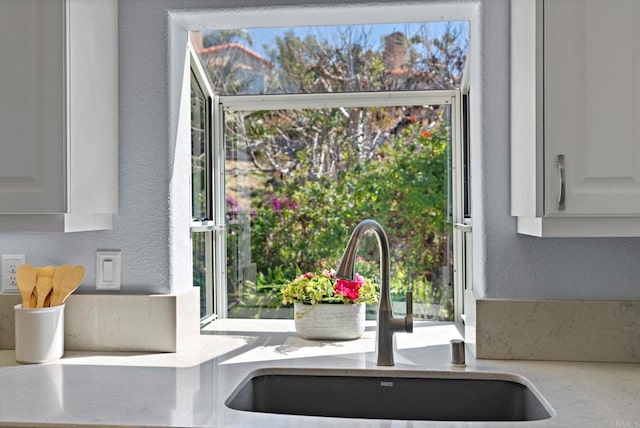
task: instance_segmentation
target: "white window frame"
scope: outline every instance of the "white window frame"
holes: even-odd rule
[[[212,196],[211,192],[215,187],[214,177],[209,177],[207,188],[207,217],[202,219],[192,219],[190,228],[191,232],[203,233],[205,237],[205,268],[207,273],[205,279],[206,313],[200,322],[202,327],[217,318],[216,295],[214,288],[213,268],[214,264],[217,238],[214,231],[216,222],[214,213],[215,207],[215,192]],[[213,90],[206,73],[193,46],[189,42],[190,70],[206,99],[206,110],[207,114],[205,119],[207,155],[208,161],[208,176],[213,169],[209,161],[214,158],[211,152],[213,147],[214,133],[219,127],[214,125],[212,121],[217,115],[213,110],[219,104]]]
[[[458,93],[458,122],[456,127],[459,134],[458,139],[455,144],[455,155],[453,160],[454,176],[454,195],[457,206],[454,210],[453,230],[454,238],[454,305],[455,323],[466,323],[466,313],[465,302],[468,296],[472,291],[473,255],[471,196],[470,150],[469,107],[470,84],[469,73],[469,55],[467,55],[462,81]],[[466,197],[469,205],[465,213],[464,202]],[[467,170],[467,176],[465,179],[465,166]]]
[[[345,93],[254,95],[217,96],[213,111],[213,182],[215,183],[214,224],[210,226],[215,233],[215,252],[213,280],[216,305],[216,315],[221,318],[227,318],[226,261],[225,188],[225,149],[223,129],[225,111],[243,111],[318,108],[359,107],[410,105],[451,105],[451,112],[452,196],[453,250],[454,254],[454,306],[455,322],[462,322],[465,282],[470,276],[466,273],[467,263],[470,259],[470,238],[465,240],[465,236],[471,231],[470,220],[464,218],[463,200],[464,200],[463,133],[462,89],[448,90],[406,91]],[[468,82],[465,88],[468,94]]]

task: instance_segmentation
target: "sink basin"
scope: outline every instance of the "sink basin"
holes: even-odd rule
[[[351,418],[403,420],[472,421],[529,421],[551,418],[553,411],[528,380],[520,376],[506,373],[458,372],[431,372],[388,370],[284,369],[260,369],[252,373],[238,386],[225,403],[229,408],[245,411],[297,415]]]

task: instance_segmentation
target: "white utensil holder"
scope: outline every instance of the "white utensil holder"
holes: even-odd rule
[[[60,359],[64,352],[64,305],[42,308],[22,308],[21,304],[14,306],[15,316],[15,343],[16,361],[22,363],[42,363]]]

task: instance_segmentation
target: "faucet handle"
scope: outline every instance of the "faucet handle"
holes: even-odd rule
[[[405,332],[409,333],[413,333],[413,308],[412,291],[410,290],[406,292],[406,305],[405,328]]]

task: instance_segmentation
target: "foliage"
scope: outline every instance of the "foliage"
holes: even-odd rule
[[[398,298],[411,286],[418,301],[439,301],[447,297],[439,287],[449,258],[448,169],[449,112],[438,106],[400,106],[392,107],[279,110],[228,113],[225,134],[235,153],[227,158],[227,175],[246,176],[251,183],[244,188],[238,184],[226,205],[235,207],[234,218],[250,220],[250,258],[258,267],[257,290],[271,289],[302,272],[312,272],[336,265],[353,227],[364,218],[374,218],[386,228],[392,250],[391,297]],[[333,40],[311,35],[301,38],[291,31],[277,38],[266,54],[273,65],[265,79],[264,93],[305,93],[440,89],[457,87],[465,62],[466,43],[460,39],[460,28],[452,24],[439,38],[430,38],[426,28],[413,34],[395,33],[391,35],[407,49],[406,60],[400,68],[392,69],[389,58],[367,36],[366,30],[344,27]],[[211,70],[216,93],[231,94],[245,93],[252,85],[232,62]],[[361,246],[359,271],[369,278],[378,273],[378,250],[375,242],[365,239]],[[212,44],[249,39],[247,33],[231,31],[208,35],[207,42]],[[236,157],[245,163],[233,161]]]
[[[275,66],[267,72],[263,93],[337,93],[342,92],[447,89],[459,86],[465,62],[466,43],[461,37],[461,25],[450,23],[439,38],[430,37],[428,27],[424,25],[410,35],[398,32],[385,36],[405,46],[406,52],[402,57],[400,69],[383,48],[371,38],[367,28],[362,26],[341,27],[331,40],[320,35],[308,35],[302,38],[289,31],[275,38],[274,46],[267,50],[267,56]],[[399,112],[380,111],[380,116],[363,114],[364,109],[332,109],[269,111],[257,111],[240,118],[237,129],[230,130],[233,139],[244,147],[257,169],[278,176],[289,177],[294,174],[315,179],[324,176],[332,177],[336,172],[349,168],[355,159],[372,157],[389,136],[401,132],[413,117],[424,123],[432,124],[442,120],[442,113],[436,108],[423,108],[415,106]],[[213,75],[217,92],[225,94],[243,94],[253,86],[245,78],[245,72],[231,63],[221,65],[208,67]],[[343,156],[343,149],[350,152]]]
[[[370,26],[353,26],[335,27],[330,36],[319,31],[300,37],[293,30],[286,31],[264,47],[266,54],[264,60],[272,65],[269,70],[261,70],[266,82],[265,86],[256,86],[247,81],[246,66],[219,61],[209,62],[207,57],[202,58],[206,64],[216,93],[223,95],[259,93],[271,94],[280,93],[322,93],[405,90],[449,89],[459,86],[466,59],[467,42],[462,36],[467,23],[449,23],[439,36],[433,38],[428,24],[415,25],[406,33],[397,31],[378,40],[372,39]],[[254,44],[249,30],[242,29],[226,29],[204,32],[204,47],[243,43],[249,48]],[[394,62],[394,54],[386,51],[386,46],[402,45],[400,64]]]
[[[357,274],[355,280],[351,281],[337,278],[334,271],[324,270],[320,272],[309,272],[297,275],[294,279],[284,284],[281,289],[281,300],[282,304],[303,303],[315,305],[321,303],[341,303],[345,304],[366,303],[373,303],[377,302],[377,296],[376,287],[372,281]]]
[[[403,136],[381,148],[378,157],[339,174],[332,180],[327,179],[284,182],[278,189],[277,195],[271,191],[257,192],[254,200],[257,213],[252,222],[252,257],[259,266],[277,266],[290,275],[298,270],[311,270],[323,266],[335,266],[348,239],[348,232],[363,218],[375,218],[386,227],[392,251],[392,290],[400,296],[411,285],[416,295],[432,299],[431,283],[439,268],[446,263],[447,226],[446,217],[447,187],[446,181],[447,131],[425,133],[416,126],[406,130]],[[377,247],[373,241],[368,246],[365,241],[361,253],[366,260],[377,261]],[[377,262],[367,268],[375,273]]]
[[[262,270],[257,273],[257,282],[259,288],[272,288],[277,287],[287,282],[288,278],[286,274],[285,274],[281,265],[277,265],[275,266],[267,266]]]

